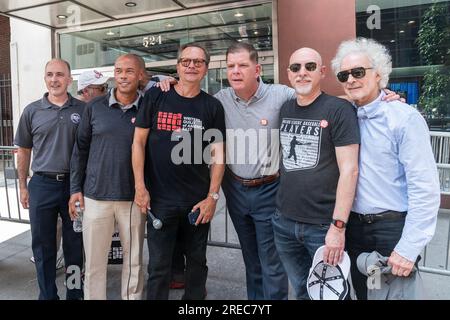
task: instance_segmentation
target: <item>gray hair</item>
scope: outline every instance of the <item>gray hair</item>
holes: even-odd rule
[[[206,66],[208,66],[210,61],[210,54],[207,49],[203,46],[197,43],[191,42],[192,43],[187,43],[180,46],[177,55],[177,60],[178,62],[181,58],[182,53],[186,48],[193,47],[203,50],[205,57],[205,62]]]
[[[389,81],[389,76],[392,71],[392,59],[388,49],[386,47],[375,40],[359,37],[359,38],[342,42],[339,47],[335,56],[331,63],[333,71],[336,75],[340,71],[342,60],[350,54],[362,54],[367,56],[373,67],[381,77],[379,84],[380,89],[386,88]]]

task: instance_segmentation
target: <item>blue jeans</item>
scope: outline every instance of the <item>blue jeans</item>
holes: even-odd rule
[[[376,221],[377,222],[368,223],[360,221],[355,214],[351,213],[348,221],[346,233],[346,246],[351,262],[351,270],[352,283],[356,293],[358,300],[367,300],[367,277],[358,271],[357,264],[357,258],[361,253],[366,252],[378,251],[381,255],[389,257],[400,239],[402,234],[406,215],[397,219]]]
[[[273,230],[271,221],[273,213],[275,209],[275,199],[279,183],[279,179],[274,182],[256,187],[245,187],[226,172],[222,186],[226,198],[228,210],[239,239],[246,270],[247,295],[249,300],[267,300],[271,299],[280,300],[288,299],[288,281],[287,276],[275,247]]]
[[[182,299],[191,300],[200,300],[205,298],[205,288],[208,270],[206,258],[207,240],[210,224],[199,224],[198,226],[190,225],[187,216],[190,211],[195,204],[188,206],[172,206],[156,203],[152,201],[151,206],[153,214],[162,221],[163,225],[161,229],[157,230],[153,228],[151,219],[147,221],[147,239],[149,255],[147,291],[147,300],[168,300],[174,249],[177,243],[177,236],[179,236],[179,243],[183,245],[181,249],[184,253],[186,258],[185,283],[185,293]]]
[[[317,249],[325,244],[325,237],[329,228],[330,224],[321,224],[317,225],[297,222],[281,215],[277,209],[272,220],[275,237],[275,242],[277,249],[287,273],[292,286],[295,291],[296,298],[300,300],[310,300],[309,296],[307,292],[307,280],[314,255]]]
[[[62,222],[63,251],[66,269],[68,266],[77,265],[82,271],[82,233],[75,233],[73,230],[73,224],[68,213],[69,189],[69,180],[63,181],[59,181],[34,174],[28,185],[29,195],[29,209],[31,229],[33,255],[35,260],[35,265],[37,273],[37,278],[40,291],[39,296],[39,300],[55,300],[59,299],[55,282],[56,278],[56,258],[57,254],[56,241],[56,229],[58,214],[61,216]],[[76,289],[66,290],[66,300],[83,299],[83,294],[82,289]],[[66,280],[71,275],[66,273]]]

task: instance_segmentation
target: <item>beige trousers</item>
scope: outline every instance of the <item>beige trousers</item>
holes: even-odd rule
[[[115,222],[117,223],[120,237],[121,244],[123,248],[123,261],[121,283],[121,296],[123,300],[141,300],[142,296],[144,281],[143,264],[142,259],[144,234],[145,230],[145,220],[146,216],[140,212],[138,207],[134,204],[132,210],[130,227],[130,210],[132,203],[131,201],[103,201],[93,200],[85,197],[85,209],[83,219],[83,241],[86,258],[85,265],[84,300],[106,300],[106,287],[108,256],[115,227]]]

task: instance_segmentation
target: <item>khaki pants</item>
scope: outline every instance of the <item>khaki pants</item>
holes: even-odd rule
[[[123,249],[123,260],[121,286],[121,296],[123,300],[140,300],[142,297],[144,279],[142,258],[145,223],[146,216],[140,213],[139,208],[134,204],[132,210],[130,227],[130,215],[131,201],[101,201],[85,198],[85,210],[83,218],[83,236],[84,248],[86,256],[85,269],[84,298],[87,300],[106,300],[106,285],[108,256],[114,231],[115,223],[117,221],[121,242]]]

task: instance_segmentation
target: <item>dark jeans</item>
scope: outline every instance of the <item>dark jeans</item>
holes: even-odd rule
[[[296,295],[296,298],[300,300],[310,300],[307,290],[307,280],[314,255],[317,249],[325,244],[325,238],[329,228],[330,224],[310,224],[297,222],[286,217],[281,214],[276,210],[273,220],[273,225],[275,236],[275,243],[280,256]]]
[[[358,300],[367,300],[367,277],[358,271],[357,264],[357,258],[361,253],[366,252],[378,251],[381,255],[389,257],[397,244],[401,237],[405,221],[405,216],[394,219],[384,220],[368,223],[360,221],[355,214],[351,213],[348,221],[346,233],[346,249],[351,260],[351,273],[352,281]]]
[[[73,232],[73,224],[68,214],[69,188],[70,184],[68,180],[61,182],[48,178],[34,174],[28,185],[29,195],[29,209],[31,228],[33,257],[34,255],[38,283],[40,291],[39,300],[54,300],[59,299],[55,282],[56,278],[56,258],[57,254],[56,241],[56,229],[58,214],[61,216],[62,222],[63,251],[66,269],[70,266],[78,266],[82,271],[82,234]],[[83,293],[81,287],[80,289],[67,289],[66,294],[66,300],[77,299],[83,299]],[[72,275],[66,274],[66,280]]]
[[[171,277],[171,281],[182,283],[180,282],[184,282],[185,266],[186,262],[185,261],[184,246],[181,237],[181,232],[179,232],[177,236],[177,240],[174,248],[172,260]]]
[[[149,254],[147,294],[147,299],[152,300],[167,300],[169,295],[169,286],[171,278],[171,271],[173,254],[179,232],[181,239],[186,258],[185,285],[185,293],[182,299],[191,300],[200,300],[205,298],[205,287],[208,270],[206,263],[206,256],[207,240],[210,224],[200,224],[197,226],[190,225],[187,216],[194,204],[190,206],[169,206],[152,202],[151,206],[153,214],[163,222],[163,227],[158,230],[154,229],[150,220],[147,223],[147,239]]]
[[[226,172],[222,186],[226,199],[229,213],[238,236],[246,269],[247,294],[249,300],[286,300],[288,297],[288,279],[275,246],[273,229],[272,224],[272,217],[276,207],[275,200],[277,189],[278,191],[279,179],[272,183],[266,184],[256,187],[245,187],[240,182],[235,180],[230,174]]]

